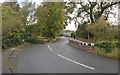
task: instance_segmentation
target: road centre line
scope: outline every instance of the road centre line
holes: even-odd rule
[[[88,66],[78,62],[72,60],[63,56],[59,54],[57,54],[58,56],[62,58],[72,62],[81,66],[88,68],[88,69],[95,70],[95,68]]]
[[[53,49],[51,49],[51,48],[48,44],[48,49],[49,47],[50,51],[53,51]]]
[[[58,56],[62,58],[72,62],[76,64],[87,68],[93,70],[95,70],[95,68],[91,67],[81,63],[75,61],[65,57],[59,54],[57,54]],[[54,50],[48,45],[49,50],[52,51]]]

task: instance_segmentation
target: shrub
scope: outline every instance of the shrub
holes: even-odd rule
[[[119,50],[115,49],[110,53],[107,52],[103,50],[101,50],[97,48],[97,54],[110,58],[117,60],[120,60],[119,58],[120,52],[119,52],[117,51]]]
[[[10,47],[10,43],[9,45],[10,41],[8,39],[6,40],[3,39],[2,42],[2,49],[6,49],[6,48]]]
[[[9,38],[3,38],[2,41],[2,49],[6,49],[17,45],[22,43],[22,41],[21,40],[16,38],[12,38],[8,39]]]
[[[30,37],[24,40],[27,42],[29,42],[33,44],[41,43],[42,44],[48,41],[46,40],[48,39],[39,39],[34,37]]]
[[[116,44],[115,46],[115,43],[108,41],[101,41],[103,42],[98,42],[94,45],[101,48],[107,52],[110,52],[108,53],[112,52],[112,49],[115,48]]]
[[[120,41],[114,41],[113,43],[115,44],[117,48],[120,48]]]
[[[33,38],[34,37],[30,37],[24,40],[27,42],[29,42],[34,44],[35,43],[39,43],[39,39]]]

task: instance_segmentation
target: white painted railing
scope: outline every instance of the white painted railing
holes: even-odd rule
[[[89,43],[77,40],[72,38],[67,38],[71,41],[73,41],[79,44],[80,45],[93,46],[94,46],[94,43]]]

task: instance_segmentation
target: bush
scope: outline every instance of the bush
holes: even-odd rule
[[[115,49],[110,53],[107,52],[103,50],[97,49],[97,54],[100,55],[110,58],[117,60],[120,60],[119,55],[120,55],[120,51],[119,53],[117,49]]]
[[[30,38],[26,38],[25,41],[25,42],[29,42],[33,44],[41,42],[40,41],[40,40],[36,38],[32,37],[28,37]]]
[[[26,39],[25,38],[25,42],[29,42],[33,44],[41,43],[42,44],[46,42],[46,39],[39,39],[34,37],[30,37]]]
[[[10,47],[11,44],[9,44],[10,42],[8,39],[6,40],[2,40],[2,49],[6,49],[6,48]]]
[[[22,43],[23,42],[19,39],[12,38],[8,39],[9,38],[3,38],[2,41],[2,49],[6,49],[17,45]]]
[[[117,48],[120,48],[120,41],[114,41],[113,43],[115,44]]]
[[[101,41],[103,42],[98,42],[94,45],[101,48],[107,52],[110,52],[108,53],[112,52],[112,49],[115,48],[116,44],[115,46],[115,43],[108,41]]]

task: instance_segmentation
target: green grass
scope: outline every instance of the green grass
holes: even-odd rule
[[[118,48],[115,48],[111,50],[113,51],[109,53],[102,49],[98,48],[96,48],[96,50],[97,54],[102,56],[106,57],[117,60],[120,60],[120,50],[119,52]]]
[[[117,46],[113,48],[109,48],[112,50],[109,52],[104,49],[106,48],[97,47],[96,45],[95,50],[96,51],[91,53],[93,53],[104,57],[109,58],[116,60],[120,60],[120,47],[118,46]],[[69,43],[74,46],[78,48],[80,48],[78,46],[74,41],[70,40],[69,39]]]

